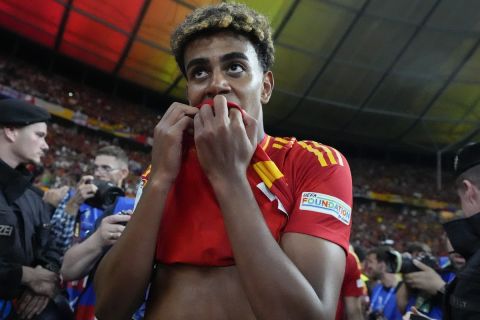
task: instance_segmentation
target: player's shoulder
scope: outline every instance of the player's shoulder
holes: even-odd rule
[[[336,149],[328,145],[312,140],[298,140],[294,137],[281,137],[267,136],[262,143],[262,148],[273,158],[281,157],[283,159],[307,164],[308,165],[313,165],[318,164],[322,167],[333,167],[340,166],[348,168],[348,163],[344,155]]]
[[[310,164],[319,164],[322,168],[333,167],[344,167],[348,168],[348,163],[344,155],[339,151],[333,147],[313,140],[302,140],[294,142],[292,149],[292,155],[302,159]]]
[[[264,142],[265,146],[275,150],[280,150],[287,151],[291,149],[297,141],[295,137],[281,137],[267,136]]]

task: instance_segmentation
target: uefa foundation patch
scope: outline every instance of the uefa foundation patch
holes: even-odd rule
[[[351,207],[343,201],[335,197],[328,195],[320,193],[310,192],[303,192],[300,204],[300,209],[305,210],[332,215],[346,225],[350,225],[351,211]]]

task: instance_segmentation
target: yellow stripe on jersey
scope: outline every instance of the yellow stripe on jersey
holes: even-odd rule
[[[271,136],[267,135],[266,140],[263,146],[261,146],[264,151],[266,150],[270,142],[271,138]]]
[[[268,188],[272,188],[271,187],[274,181],[283,177],[284,176],[273,161],[262,161],[253,164],[253,168],[258,175]]]
[[[299,141],[298,144],[305,149],[310,152],[317,156],[318,159],[322,167],[328,166],[327,165],[327,163],[324,157],[323,153],[318,150],[307,144],[303,141]]]
[[[332,152],[327,146],[319,144],[318,142],[312,141],[312,143],[318,148],[322,148],[320,149],[324,150],[327,155],[329,159],[331,164],[337,164],[337,163],[334,157]]]
[[[286,144],[290,143],[290,141],[279,137],[276,137],[274,140],[281,143]]]
[[[292,145],[294,141],[294,139],[290,139],[288,140],[283,138],[277,137],[273,138],[274,142],[272,145],[273,148],[280,149],[284,148],[286,145],[287,147]]]
[[[339,151],[334,148],[330,148],[336,153],[339,165],[344,166],[344,165],[343,161],[342,156]]]

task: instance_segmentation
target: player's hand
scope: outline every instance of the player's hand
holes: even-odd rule
[[[421,271],[414,272],[410,273],[404,275],[404,280],[407,285],[411,288],[418,289],[426,292],[431,295],[435,295],[445,284],[445,283],[438,273],[434,269],[415,259],[414,258],[413,262]]]
[[[60,279],[59,275],[44,268],[40,266],[36,266],[35,268],[24,266],[22,268],[22,284],[26,285],[33,292],[37,294],[52,297],[56,294],[58,287],[59,289]]]
[[[99,228],[95,232],[92,236],[96,237],[102,247],[112,245],[119,239],[125,228],[125,226],[121,223],[126,224],[130,220],[131,216],[127,214],[116,214],[105,217],[102,221]]]
[[[244,176],[256,148],[257,144],[257,136],[258,132],[257,121],[249,115],[234,108],[228,110],[226,97],[218,94],[214,99],[214,104],[213,108],[205,107],[201,108],[199,113],[195,116],[194,123],[195,143],[197,150],[198,159],[205,173],[211,182],[216,179],[221,178],[227,178],[240,175]]]
[[[175,102],[170,106],[154,129],[154,134],[152,150],[151,179],[161,178],[171,183],[176,179],[181,165],[182,145],[183,138],[185,131],[193,127],[193,118],[198,111],[198,108]]]
[[[31,319],[40,314],[44,310],[47,305],[49,301],[49,297],[43,295],[39,295],[27,289],[25,290],[17,301],[17,306],[18,306],[16,311],[21,319]]]

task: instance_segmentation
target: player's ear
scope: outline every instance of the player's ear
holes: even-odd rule
[[[264,73],[263,78],[262,88],[261,99],[262,104],[266,104],[269,102],[274,86],[274,79],[272,71],[268,71]]]

